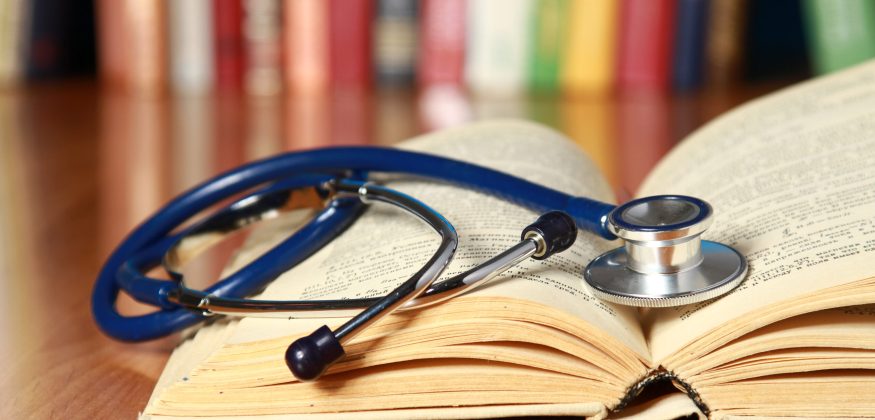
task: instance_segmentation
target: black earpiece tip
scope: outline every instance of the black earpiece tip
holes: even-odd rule
[[[344,355],[344,350],[330,329],[326,326],[322,326],[311,334],[295,340],[288,348],[285,354],[285,362],[295,377],[302,381],[311,381],[319,378],[328,367]]]
[[[573,219],[566,213],[559,211],[551,211],[540,216],[535,222],[524,229],[522,235],[522,239],[528,239],[526,238],[535,233],[544,239],[545,249],[534,256],[535,259],[544,259],[556,253],[561,252],[567,249],[575,242],[577,235],[577,228]]]

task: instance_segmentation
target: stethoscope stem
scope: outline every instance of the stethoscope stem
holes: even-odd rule
[[[406,311],[428,307],[445,301],[464,293],[469,292],[486,284],[520,262],[534,255],[539,248],[538,238],[526,238],[503,252],[467,271],[444,281],[434,284],[419,297],[409,302],[397,310]]]
[[[288,367],[299,380],[313,380],[322,375],[327,368],[345,354],[343,345],[366,328],[413,299],[431,284],[440,271],[435,272],[433,277],[428,271],[434,261],[429,261],[426,266],[406,282],[333,331],[328,326],[322,326],[311,334],[295,340],[288,348],[285,356]],[[454,293],[435,293],[436,299],[441,301],[478,284],[482,284],[508,269],[515,263],[529,257],[544,259],[557,252],[564,251],[574,243],[577,235],[577,229],[573,219],[563,212],[553,211],[541,215],[535,222],[524,229],[521,235],[521,242],[483,264],[459,277],[455,283],[449,283],[446,287]],[[430,279],[426,286],[416,285],[415,279]],[[435,302],[424,301],[423,307]],[[444,235],[444,241],[451,239]],[[437,255],[431,259],[441,258]]]

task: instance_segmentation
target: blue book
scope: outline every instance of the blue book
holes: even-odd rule
[[[27,79],[45,79],[74,74],[94,72],[95,66],[94,12],[93,2],[86,0],[32,0],[25,5],[27,15],[24,38],[24,72]]]
[[[709,6],[709,0],[678,0],[676,22],[675,42],[672,78],[674,88],[679,91],[686,91],[695,89],[701,86],[703,82],[707,19]]]
[[[748,1],[747,29],[744,39],[744,59],[745,71],[744,78],[749,81],[782,80],[810,76],[810,65],[802,12],[802,3],[797,0],[771,0],[767,1]]]
[[[414,0],[378,0],[376,4],[376,20],[374,30],[373,49],[373,59],[377,81],[382,85],[412,85],[414,78],[417,49],[418,13],[418,2]]]

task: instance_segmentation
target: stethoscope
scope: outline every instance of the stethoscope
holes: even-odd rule
[[[644,307],[667,307],[701,302],[725,294],[741,283],[748,269],[744,257],[729,246],[699,238],[712,222],[712,207],[700,199],[674,194],[635,199],[618,207],[586,198],[573,196],[495,170],[447,158],[397,149],[370,147],[341,147],[285,154],[239,167],[205,182],[177,197],[131,232],[108,258],[97,278],[92,297],[93,316],[103,331],[118,340],[137,341],[153,339],[181,330],[215,314],[285,317],[352,317],[334,331],[325,326],[289,345],[285,361],[299,380],[315,379],[344,354],[343,345],[370,325],[390,313],[433,305],[482,285],[526,258],[544,259],[573,245],[579,228],[609,239],[622,238],[625,244],[594,259],[583,271],[584,284],[594,295],[609,302]],[[424,221],[441,237],[436,250],[420,270],[383,297],[360,299],[280,301],[246,299],[272,280],[318,251],[352,224],[366,206],[374,201],[393,205]],[[404,193],[368,181],[367,174],[372,173],[402,173],[444,181],[488,193],[543,213],[535,222],[523,229],[519,243],[468,271],[441,282],[436,281],[451,260],[459,241],[452,224],[428,205]],[[186,259],[180,251],[182,242],[191,238],[228,233],[252,223],[297,209],[319,207],[318,213],[309,222],[254,261],[202,291],[187,287],[181,268]],[[147,315],[123,316],[114,306],[121,289],[139,301],[158,307]],[[190,219],[218,203],[242,195],[231,204],[195,222],[186,224]],[[170,280],[147,277],[145,272],[162,265]]]

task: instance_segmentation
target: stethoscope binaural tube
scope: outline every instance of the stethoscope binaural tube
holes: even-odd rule
[[[150,260],[155,264],[159,264],[168,247],[187,234],[186,230],[173,232],[184,222],[215,203],[259,185],[267,179],[260,170],[251,176],[249,165],[224,174],[195,188],[171,201],[161,210],[133,230],[108,258],[98,275],[92,294],[92,313],[96,323],[109,336],[124,341],[144,341],[162,337],[200,322],[205,318],[201,313],[173,304],[167,300],[169,293],[176,288],[175,282],[120,275],[126,263],[132,259]],[[274,259],[282,261],[279,265],[252,265],[213,285],[206,292],[226,296],[244,296],[256,292],[269,281],[283,272],[285,267],[293,266],[321,248],[349,226],[364,208],[357,201],[328,206],[313,221],[306,225],[285,241],[286,245]],[[145,315],[127,316],[120,314],[115,306],[117,296],[122,289],[138,300],[158,306],[157,310]],[[329,175],[304,174],[282,178],[287,187],[319,185],[333,178]],[[237,177],[242,177],[244,182],[234,182]]]

